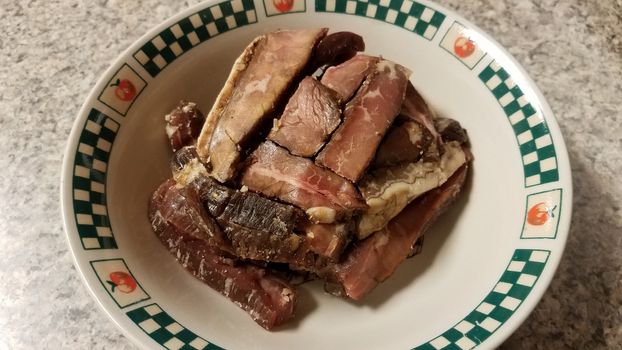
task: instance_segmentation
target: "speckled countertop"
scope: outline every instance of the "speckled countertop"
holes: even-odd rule
[[[83,1],[68,0],[26,1],[0,0],[0,168],[3,174],[0,184],[0,349],[130,349],[135,348],[96,305],[75,271],[62,228],[59,205],[59,182],[62,157],[69,131],[80,105],[98,78],[117,55],[151,27],[196,1],[117,0]],[[491,34],[516,57],[538,84],[557,116],[567,143],[574,176],[574,212],[567,250],[550,288],[529,319],[502,347],[510,349],[571,349],[622,348],[622,183],[618,176],[622,171],[622,0],[587,1],[577,0],[470,1],[442,0],[441,4],[456,10]]]

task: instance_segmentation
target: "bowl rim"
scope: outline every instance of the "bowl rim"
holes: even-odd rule
[[[488,338],[477,346],[495,348],[508,338],[522,325],[538,304],[549,287],[558,269],[566,247],[573,211],[573,189],[572,174],[568,152],[558,121],[546,99],[531,77],[517,60],[500,44],[486,32],[453,10],[430,0],[415,0],[418,2],[437,10],[461,23],[491,43],[487,53],[497,61],[503,59],[502,68],[512,70],[512,78],[521,77],[521,88],[531,89],[533,94],[531,100],[537,101],[555,144],[557,160],[557,166],[560,176],[557,182],[559,187],[564,189],[564,197],[569,199],[564,203],[565,209],[555,241],[559,253],[549,257],[550,273],[539,276],[539,287],[531,290],[529,301],[521,304],[521,310],[517,312]],[[135,329],[126,326],[125,316],[121,310],[114,312],[105,306],[100,291],[95,290],[96,285],[89,280],[81,262],[82,257],[78,255],[80,244],[77,240],[77,232],[73,216],[72,194],[73,159],[83,125],[86,121],[88,112],[99,93],[118,69],[128,60],[132,58],[132,54],[164,29],[201,10],[222,2],[217,0],[206,0],[182,10],[154,26],[136,40],[112,60],[110,65],[99,77],[81,106],[73,123],[63,156],[60,180],[60,205],[63,227],[74,265],[87,289],[99,307],[132,342],[145,349],[150,348],[154,343],[149,337]],[[310,11],[305,15],[314,15],[316,12]],[[260,6],[255,6],[256,12]]]

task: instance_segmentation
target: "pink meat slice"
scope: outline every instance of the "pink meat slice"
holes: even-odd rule
[[[354,94],[358,89],[364,80],[379,60],[379,58],[365,55],[357,55],[342,64],[328,68],[321,79],[322,84],[335,91],[343,103],[347,102]]]
[[[171,221],[171,212],[164,207],[172,205],[166,200],[166,195],[175,185],[174,181],[169,180],[161,185],[152,197],[149,212],[153,230],[172,255],[193,275],[232,301],[246,312],[260,325],[269,330],[285,322],[293,317],[297,295],[294,288],[286,281],[270,273],[267,269],[244,262],[240,262],[234,257],[212,245],[207,239],[197,237],[194,233],[186,231]]]
[[[313,156],[324,144],[330,134],[337,128],[341,121],[341,111],[335,94],[312,77],[307,77],[301,82],[286,106],[281,118],[275,124],[269,135],[269,139],[288,149],[292,154],[307,157]]]
[[[382,139],[400,110],[404,97],[410,73],[407,69],[393,62],[386,60],[381,60],[376,65],[355,96],[346,106],[344,114],[344,121],[318,156],[316,162],[331,169],[336,173],[354,182],[358,180],[371,162]]]
[[[355,300],[360,300],[378,285],[392,275],[401,262],[411,254],[413,247],[418,239],[433,222],[453,201],[462,189],[467,172],[467,166],[463,166],[444,184],[411,203],[383,229],[375,233],[353,248],[347,255],[342,263],[333,265],[330,269],[331,278],[340,286],[344,295]]]
[[[308,159],[291,155],[284,149],[269,141],[265,141],[249,156],[249,164],[242,176],[242,183],[252,190],[297,206],[305,210],[316,208],[328,208],[334,210],[336,217],[342,217],[355,211],[366,209],[366,205],[355,187],[345,179],[326,169],[321,168]]]

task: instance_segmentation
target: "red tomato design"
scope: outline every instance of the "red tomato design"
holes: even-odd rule
[[[555,210],[557,206],[556,205],[552,207],[548,208],[545,202],[541,202],[532,206],[529,210],[527,216],[527,222],[532,225],[537,226],[544,225],[549,219],[554,217],[554,213],[553,210]]]
[[[106,282],[111,286],[111,291],[113,292],[116,290],[123,293],[130,293],[135,290],[137,285],[136,282],[132,276],[125,272],[119,271],[113,272],[109,275],[110,280]]]
[[[461,58],[466,58],[472,54],[475,50],[475,45],[473,41],[463,36],[460,36],[455,40],[454,45],[454,53]]]
[[[290,11],[293,7],[294,0],[272,0],[275,7],[279,12],[286,12]]]
[[[115,83],[111,84],[110,87],[116,87],[115,92],[116,97],[123,101],[131,101],[136,95],[136,88],[130,80],[126,79],[117,79]]]

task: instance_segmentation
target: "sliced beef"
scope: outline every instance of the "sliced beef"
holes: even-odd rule
[[[369,208],[361,217],[358,226],[358,235],[361,239],[378,230],[382,229],[391,219],[397,215],[413,200],[424,193],[441,185],[459,168],[468,161],[468,156],[460,145],[456,142],[450,142],[445,145],[445,151],[439,160],[431,161],[422,160],[415,163],[409,163],[391,167],[377,169],[370,172],[359,184],[359,188]]]
[[[332,285],[330,290],[339,292],[343,295],[355,300],[360,300],[378,285],[392,275],[400,263],[410,255],[418,239],[439,215],[443,213],[460,192],[464,183],[468,167],[465,164],[450,179],[441,186],[431,191],[409,205],[383,229],[364,240],[348,251],[344,261],[329,267],[327,274]]]
[[[218,217],[218,221],[230,240],[237,256],[244,258],[258,260],[289,263],[298,259],[297,252],[305,238],[296,234],[293,230],[297,222],[304,217],[304,213],[295,207],[269,200],[253,193],[236,191],[232,196],[222,214]],[[305,251],[300,253],[304,255]]]
[[[347,103],[359,88],[365,79],[374,68],[380,58],[364,55],[358,55],[339,65],[329,67],[323,75],[321,80],[322,84],[328,87],[337,93],[338,97],[343,104]]]
[[[334,93],[310,76],[302,80],[297,89],[287,104],[280,119],[275,121],[274,126],[269,135],[269,139],[288,149],[292,154],[310,158],[317,153],[329,136],[338,126],[341,121],[341,110]]]
[[[165,116],[166,126],[166,132],[170,142],[172,149],[174,152],[188,145],[195,144],[205,120],[205,117],[195,103],[182,100],[177,107]]]
[[[331,66],[339,64],[355,56],[358,51],[365,51],[365,44],[361,36],[351,32],[343,32],[337,32],[326,36],[320,41],[314,53],[312,67],[315,69],[327,65]]]
[[[423,155],[426,160],[430,161],[438,159],[438,158],[443,151],[443,144],[441,136],[436,129],[435,123],[436,115],[423,98],[409,81],[406,91],[406,95],[401,110],[399,117],[417,122],[425,127],[432,137],[432,141],[425,150]]]
[[[354,98],[347,105],[344,112],[344,121],[318,156],[316,162],[331,169],[336,173],[354,182],[358,181],[371,162],[382,139],[400,110],[404,97],[410,73],[406,68],[387,60],[381,60],[375,65],[375,69],[366,79]]]
[[[170,179],[165,182],[157,189],[152,197],[150,205],[150,217],[159,219],[191,238],[204,240],[211,245],[227,251],[231,251],[230,244],[215,221],[204,209],[197,194],[193,189],[180,186],[178,186],[174,180]]]
[[[155,233],[169,251],[189,272],[232,301],[246,312],[260,325],[269,330],[283,323],[293,317],[297,295],[294,288],[284,279],[270,273],[267,269],[243,262],[211,245],[207,240],[198,238],[190,232],[184,231],[177,226],[172,224],[162,213],[166,211],[160,198],[163,191],[172,185],[170,181],[161,186],[155,194],[150,207],[150,219]]]
[[[310,60],[314,47],[325,36],[327,28],[273,32],[259,37],[250,44],[236,61],[230,75],[209,114],[198,141],[197,150],[202,161],[209,164],[211,174],[219,181],[226,182],[234,177],[241,154],[263,124],[274,117],[275,108],[280,105],[290,86],[305,68]]]
[[[396,126],[389,131],[379,147],[373,162],[373,167],[378,168],[397,165],[405,163],[410,163],[418,161],[424,152],[432,142],[432,137],[428,130],[415,121],[408,120],[397,126]]]
[[[303,209],[315,222],[329,223],[367,208],[355,187],[348,181],[328,170],[317,166],[311,160],[291,155],[284,149],[269,141],[265,141],[249,156],[249,163],[242,176],[242,183],[251,190],[295,205]]]

